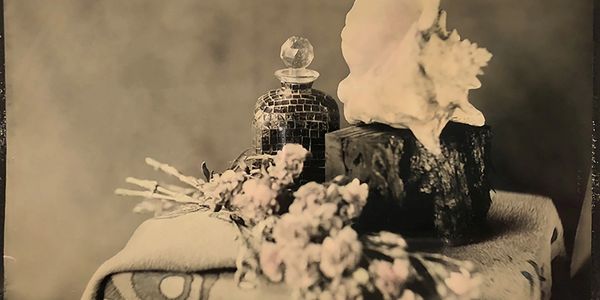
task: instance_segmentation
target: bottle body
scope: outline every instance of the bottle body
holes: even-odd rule
[[[325,178],[325,134],[339,129],[340,125],[339,109],[335,100],[330,96],[318,90],[312,88],[312,83],[296,83],[282,82],[282,87],[270,91],[259,98],[256,104],[253,124],[255,132],[254,145],[258,154],[274,154],[286,144],[293,143],[300,144],[310,152],[311,156],[305,161],[304,170],[300,178],[300,183],[311,181],[323,182]]]

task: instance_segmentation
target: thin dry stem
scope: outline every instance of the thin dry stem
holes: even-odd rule
[[[150,191],[156,193],[160,193],[168,195],[181,200],[180,202],[194,202],[195,200],[187,195],[183,193],[172,191],[161,186],[155,181],[137,179],[132,177],[126,178],[126,182],[140,186],[146,188]]]
[[[181,181],[198,189],[200,189],[204,181],[200,179],[196,178],[192,176],[186,176],[182,174],[175,168],[167,164],[161,163],[149,157],[145,159],[146,163],[151,166],[158,170],[160,170],[168,174],[177,178]]]
[[[124,189],[116,189],[115,194],[122,196],[129,196],[149,198],[163,200],[168,200],[183,203],[197,203],[199,202],[191,198],[187,197],[192,200],[190,200],[180,197],[158,194],[151,191],[143,191]]]
[[[128,183],[129,183],[143,187],[151,191],[153,191],[157,189],[159,185],[157,181],[145,180],[139,179],[132,177],[128,177],[124,180]]]

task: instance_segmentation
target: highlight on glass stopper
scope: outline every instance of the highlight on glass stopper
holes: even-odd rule
[[[280,56],[286,66],[292,68],[305,68],[309,66],[312,61],[314,57],[313,47],[309,40],[303,37],[293,36],[286,40],[281,47]]]
[[[308,83],[317,79],[320,73],[306,68],[310,65],[314,58],[314,53],[312,45],[307,38],[296,36],[292,36],[285,41],[281,47],[280,57],[283,61],[287,69],[282,69],[275,72],[275,76],[282,82],[302,83]]]

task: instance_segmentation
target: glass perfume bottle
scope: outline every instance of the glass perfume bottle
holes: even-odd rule
[[[312,88],[313,83],[319,76],[318,72],[307,68],[314,58],[313,47],[306,38],[293,36],[288,39],[282,46],[280,56],[287,68],[281,69],[275,72],[275,76],[281,83],[281,87],[270,91],[259,97],[256,105],[253,123],[255,132],[255,144],[256,152],[260,154],[274,154],[286,144],[291,143],[300,144],[310,152],[311,156],[305,161],[304,170],[300,178],[300,183],[311,181],[323,182],[325,178],[325,134],[339,129],[340,125],[339,110],[335,99],[321,91]]]

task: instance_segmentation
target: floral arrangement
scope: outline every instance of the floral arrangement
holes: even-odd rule
[[[341,176],[323,184],[310,182],[298,187],[296,191],[291,191],[302,170],[308,151],[299,145],[288,144],[274,156],[240,156],[229,170],[217,175],[202,166],[206,180],[183,175],[173,167],[148,158],[146,163],[186,183],[190,188],[159,184],[155,181],[127,178],[127,182],[143,187],[144,191],[117,189],[116,194],[130,196],[141,196],[146,199],[135,207],[134,212],[152,212],[158,217],[200,210],[210,211],[211,215],[234,223],[239,230],[243,244],[237,262],[236,280],[242,288],[254,288],[262,280],[274,283],[283,282],[293,289],[295,298],[306,299],[447,299],[476,299],[479,295],[480,278],[471,263],[432,253],[409,252],[405,239],[391,232],[359,233],[351,227],[367,202],[368,194],[367,184]]]

